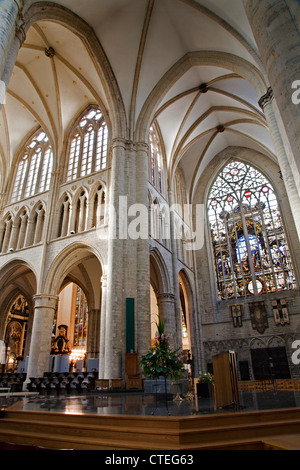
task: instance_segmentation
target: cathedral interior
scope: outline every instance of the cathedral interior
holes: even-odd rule
[[[237,380],[241,383],[293,381],[299,388],[300,366],[297,353],[300,343],[300,156],[300,8],[297,0],[53,0],[1,0],[0,5],[0,73],[1,77],[0,144],[0,350],[2,387],[6,388],[8,374],[22,374],[21,390],[34,390],[34,381],[58,373],[81,373],[128,388],[128,354],[135,358],[134,374],[142,378],[140,360],[155,343],[157,319],[161,319],[172,344],[181,349],[187,379],[193,388],[193,380],[203,373],[214,373],[214,357],[229,351],[235,352]]]

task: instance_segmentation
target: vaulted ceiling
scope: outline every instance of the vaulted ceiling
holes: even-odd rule
[[[181,164],[190,197],[202,172],[214,156],[229,146],[250,147],[276,160],[271,139],[258,101],[267,85],[257,49],[241,0],[118,0],[61,0],[56,2],[80,17],[96,35],[104,53],[120,94],[120,102],[127,120],[128,137],[134,138],[141,115],[150,109],[151,119],[155,119],[160,129],[170,176],[177,164]],[[113,118],[107,87],[90,50],[69,25],[45,18],[32,25],[19,52],[9,86],[5,104],[0,112],[0,147],[4,174],[13,165],[23,144],[38,126],[42,126],[52,140],[59,166],[63,147],[74,118],[90,103],[99,103],[109,118]],[[56,54],[52,58],[44,52],[52,47]]]

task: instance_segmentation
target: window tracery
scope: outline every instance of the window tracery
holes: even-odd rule
[[[33,137],[26,146],[21,159],[18,165],[12,193],[12,202],[18,201],[24,198],[27,198],[39,193],[49,190],[52,170],[53,168],[53,154],[51,145],[48,137],[44,132],[40,130]]]
[[[97,172],[106,169],[108,152],[108,128],[100,110],[96,108],[90,108],[84,116],[80,120],[71,138],[67,174],[67,182],[86,176],[94,172]]]
[[[273,187],[263,174],[250,165],[237,161],[232,161],[222,170],[212,186],[208,201],[208,213],[215,265],[218,294],[220,300],[280,291],[295,288],[296,282],[289,249],[277,199]]]
[[[149,133],[149,143],[150,147],[149,158],[149,179],[152,185],[161,193],[163,193],[163,175],[162,154],[160,142],[154,127],[152,126]]]
[[[86,347],[87,343],[88,314],[88,305],[86,297],[82,289],[77,285],[76,296],[75,318],[74,327],[74,337],[73,346],[75,347],[79,346],[82,347]]]

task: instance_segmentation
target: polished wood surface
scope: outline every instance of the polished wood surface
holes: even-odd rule
[[[17,403],[5,411],[5,416],[0,419],[0,441],[43,446],[49,448],[63,449],[88,450],[112,449],[117,450],[179,450],[224,449],[242,449],[289,448],[299,448],[300,436],[300,408],[262,411],[181,417],[173,417],[122,415],[100,415],[94,414],[76,415],[53,412],[35,411],[24,411],[20,410]]]

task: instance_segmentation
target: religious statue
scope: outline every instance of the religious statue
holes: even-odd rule
[[[67,331],[68,327],[65,325],[60,325],[58,328],[58,334],[52,342],[50,355],[54,355],[65,354],[69,354],[70,352],[69,345],[68,347],[69,340],[67,337]]]

